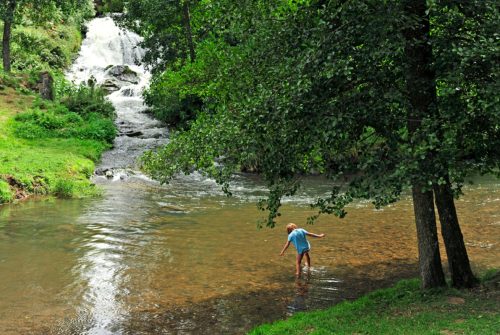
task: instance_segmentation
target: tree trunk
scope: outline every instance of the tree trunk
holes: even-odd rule
[[[3,34],[2,47],[3,67],[5,72],[11,72],[11,66],[10,43],[12,26],[14,18],[14,14],[16,5],[16,0],[7,0],[7,4],[4,15],[4,27]]]
[[[446,183],[442,185],[438,185],[434,186],[434,192],[436,196],[435,200],[438,211],[441,224],[441,232],[445,245],[449,267],[451,274],[452,286],[459,288],[470,288],[475,286],[478,282],[471,269],[465,245],[463,240],[463,236],[461,232],[455,207],[453,194],[451,189],[451,185],[448,177],[446,177]]]
[[[438,287],[446,285],[444,274],[442,267],[438,241],[433,199],[433,195],[432,191],[427,191],[423,192],[421,186],[415,185],[412,188],[414,208],[417,232],[419,256],[419,265],[422,284],[424,289]]]
[[[195,61],[196,57],[195,51],[192,34],[191,23],[189,4],[189,0],[185,0],[183,6],[183,20],[186,38],[186,39],[190,53],[190,57],[191,63]]]
[[[426,116],[431,115],[436,105],[437,100],[435,88],[435,75],[431,68],[432,60],[432,51],[429,42],[429,20],[426,12],[427,8],[425,0],[406,0],[404,4],[407,17],[418,18],[418,24],[402,30],[406,40],[405,53],[407,59],[406,82],[409,100],[411,105],[408,114],[408,128],[413,148],[419,144],[419,136],[418,131],[421,126],[422,119]],[[446,285],[440,257],[435,215],[433,194],[431,190],[424,191],[425,179],[419,181],[417,176],[412,184],[412,191],[418,241],[420,271],[423,288],[432,288]],[[428,153],[426,159],[418,161],[420,169],[425,173],[429,167],[427,163],[432,160],[432,154]]]

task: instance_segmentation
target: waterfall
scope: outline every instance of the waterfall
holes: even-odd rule
[[[106,175],[114,180],[125,179],[132,172],[137,169],[136,162],[144,151],[155,148],[166,142],[167,130],[161,123],[143,112],[146,110],[142,97],[143,90],[149,85],[151,75],[141,63],[145,51],[138,44],[143,40],[139,35],[117,26],[111,17],[95,18],[87,24],[88,31],[78,57],[66,75],[68,79],[77,84],[84,83],[93,80],[110,92],[108,98],[114,106],[117,114],[116,123],[119,133],[113,144],[113,148],[105,153],[96,171],[97,175]]]

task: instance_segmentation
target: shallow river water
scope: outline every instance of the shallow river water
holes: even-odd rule
[[[242,175],[236,183],[236,197],[224,198],[213,183],[200,177],[183,178],[163,188],[130,176],[126,181],[102,182],[105,192],[103,198],[88,200],[38,200],[0,207],[0,334],[240,334],[261,323],[283,318],[297,311],[326,307],[376,288],[386,286],[398,279],[417,275],[417,251],[411,201],[405,200],[382,210],[374,210],[370,204],[359,203],[350,207],[348,216],[343,220],[323,215],[309,230],[328,234],[323,240],[311,240],[312,269],[299,280],[294,279],[294,250],[290,249],[284,257],[277,255],[286,240],[285,224],[291,221],[302,224],[311,211],[303,204],[322,191],[322,180],[314,179],[305,182],[311,188],[288,202],[276,229],[257,229],[256,223],[264,214],[256,209],[255,199],[262,190],[257,181]],[[484,179],[467,188],[465,196],[457,202],[458,209],[469,254],[475,271],[500,266],[500,184],[496,180]]]

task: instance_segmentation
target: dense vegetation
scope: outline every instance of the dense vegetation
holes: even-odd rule
[[[18,0],[7,0],[0,3],[0,17],[2,21],[2,64],[4,72],[9,72],[14,69],[25,71],[47,66],[56,68],[60,68],[69,65],[72,53],[78,50],[80,42],[74,27],[81,28],[84,19],[94,14],[93,4],[92,0],[40,0],[36,1]],[[61,43],[61,40],[73,41],[73,43]]]
[[[95,8],[95,9],[98,15],[102,15],[106,13],[119,13],[123,12],[124,8],[124,1],[122,0],[96,0],[95,2],[94,0]]]
[[[481,286],[474,291],[459,291],[452,289],[440,289],[421,292],[418,280],[403,281],[391,288],[376,291],[353,302],[344,302],[326,310],[295,314],[290,319],[258,327],[249,333],[253,335],[292,334],[300,335],[305,334],[415,334],[465,334],[492,335],[497,334],[499,324],[497,307],[499,302],[498,272],[492,271],[484,276]]]
[[[166,182],[178,171],[189,173],[196,169],[216,179],[227,192],[233,172],[248,168],[259,171],[270,187],[270,196],[259,204],[270,212],[268,224],[273,227],[283,196],[294,194],[300,185],[300,176],[315,170],[331,179],[332,195],[313,204],[319,212],[345,216],[345,206],[357,198],[372,199],[376,208],[397,201],[405,188],[412,188],[419,244],[422,285],[427,288],[445,285],[438,245],[434,203],[437,207],[454,286],[471,287],[477,282],[470,268],[454,205],[454,197],[459,195],[466,176],[475,173],[499,173],[500,119],[498,89],[499,59],[497,23],[499,16],[498,7],[491,1],[324,1],[320,0],[226,1],[162,1],[144,0],[129,3],[123,23],[145,36],[144,45],[150,48],[147,60],[154,73],[153,83],[145,98],[155,114],[181,129],[164,149],[145,156],[145,169],[160,181]]]
[[[109,148],[116,134],[116,129],[113,122],[114,108],[105,98],[103,91],[99,87],[87,86],[75,87],[64,79],[63,71],[69,66],[76,55],[82,39],[83,20],[94,15],[91,1],[61,2],[38,2],[34,8],[29,2],[18,1],[16,5],[15,17],[10,43],[10,71],[3,71],[0,82],[0,203],[8,202],[14,199],[21,199],[33,194],[51,194],[61,197],[81,196],[98,194],[99,190],[94,187],[89,179],[94,170],[94,162],[98,160],[102,152]],[[36,93],[40,72],[49,72],[54,79],[54,101],[42,100]],[[41,22],[48,14],[51,19]]]

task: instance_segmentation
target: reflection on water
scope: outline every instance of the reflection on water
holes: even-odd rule
[[[411,203],[407,199],[379,211],[364,203],[354,205],[344,221],[330,216],[321,217],[311,231],[328,234],[325,239],[312,239],[312,268],[296,281],[294,274],[294,252],[291,248],[283,258],[278,256],[286,239],[285,224],[290,221],[302,224],[310,213],[305,203],[326,191],[318,178],[307,183],[316,192],[304,191],[298,198],[290,199],[276,229],[256,229],[256,222],[263,214],[256,209],[254,200],[263,194],[261,187],[253,178],[239,177],[234,198],[223,197],[211,182],[198,176],[182,178],[172,185],[161,187],[133,175],[125,181],[103,183],[106,194],[102,199],[34,201],[1,207],[0,215],[0,334],[240,334],[258,324],[284,318],[297,311],[322,308],[417,274],[417,251]],[[499,267],[500,215],[500,184],[487,180],[477,185],[469,186],[465,197],[457,202],[465,239],[474,268]]]

